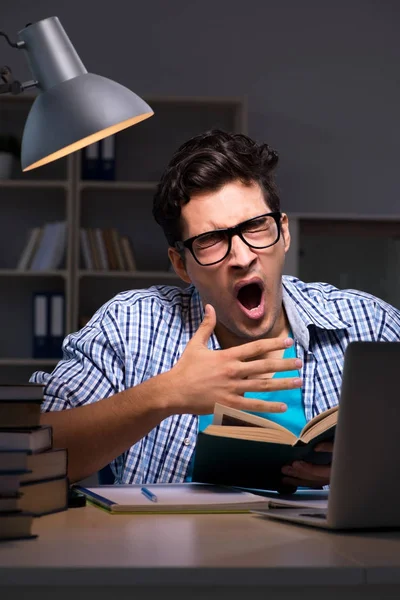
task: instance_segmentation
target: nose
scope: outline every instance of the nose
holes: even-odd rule
[[[231,242],[231,250],[229,256],[230,261],[232,266],[238,267],[244,269],[248,267],[257,257],[255,250],[249,247],[238,235],[233,235]]]

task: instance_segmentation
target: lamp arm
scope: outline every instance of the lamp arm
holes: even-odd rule
[[[11,42],[11,41],[6,33],[2,31],[0,31],[0,35],[4,37],[5,37],[6,40],[11,47],[18,48],[20,47],[18,42]]]
[[[4,66],[0,68],[0,94],[10,93],[15,95],[20,93],[24,91],[25,89],[36,86],[38,82],[32,81],[22,83],[14,79],[10,67]]]
[[[22,84],[14,79],[10,68],[6,66],[2,66],[4,67],[0,67],[0,94],[5,93],[17,94],[23,92]]]
[[[0,94],[6,93],[10,93],[15,95],[20,93],[27,89],[34,87],[38,85],[37,81],[32,80],[22,83],[14,79],[10,67],[4,66],[0,68]],[[0,36],[3,36],[11,47],[19,49],[23,48],[25,46],[25,42],[22,41],[18,42],[12,42],[6,33],[0,30]]]

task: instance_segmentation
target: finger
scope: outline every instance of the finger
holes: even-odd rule
[[[233,407],[238,409],[253,412],[264,413],[281,413],[287,411],[287,405],[283,403],[279,402],[270,402],[263,400],[258,400],[256,399],[239,397],[240,399],[235,403]]]
[[[331,469],[330,465],[317,465],[301,461],[294,461],[292,465],[288,465],[284,466],[281,470],[283,474],[296,478],[311,481],[325,480],[329,480],[330,476]]]
[[[205,305],[203,320],[189,343],[193,344],[193,342],[203,345],[207,346],[208,341],[214,330],[216,325],[216,315],[214,307],[210,304]]]
[[[230,348],[230,353],[239,360],[244,361],[258,357],[265,357],[269,352],[288,348],[293,345],[294,342],[292,338],[272,338],[266,339],[258,340]]]
[[[269,378],[247,379],[241,380],[237,382],[237,392],[240,394],[255,392],[267,392],[284,390],[295,389],[302,386],[302,378],[292,377],[294,378]]]
[[[315,446],[314,450],[318,452],[333,452],[333,442],[321,442]]]
[[[241,363],[240,373],[242,377],[249,377],[262,374],[289,371],[295,371],[302,367],[302,362],[299,358],[287,359],[272,358],[270,359],[255,360]]]

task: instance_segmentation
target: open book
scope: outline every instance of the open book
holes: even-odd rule
[[[198,435],[194,465],[193,481],[198,481],[243,487],[267,489],[279,489],[282,477],[281,468],[298,459],[319,464],[330,464],[331,453],[314,451],[314,446],[320,442],[333,440],[338,414],[338,406],[331,408],[309,421],[297,437],[286,428],[270,420],[235,409],[215,404],[213,423]]]
[[[212,435],[217,435],[252,440],[267,441],[277,443],[294,445],[297,444],[307,444],[317,439],[320,441],[333,438],[332,429],[336,426],[338,414],[338,405],[316,416],[305,425],[298,438],[289,430],[281,425],[271,420],[218,404],[215,404],[213,423],[206,428],[205,432]]]

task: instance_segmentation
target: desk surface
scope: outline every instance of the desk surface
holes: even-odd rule
[[[39,534],[38,539],[0,543],[0,585],[12,586],[15,592],[20,585],[55,586],[108,585],[133,586],[216,586],[228,584],[232,587],[244,585],[293,587],[296,592],[296,586],[364,586],[370,583],[396,586],[392,589],[400,590],[400,532],[332,533],[302,526],[280,523],[250,514],[148,515],[111,515],[93,505],[39,518],[34,520],[34,532]]]

